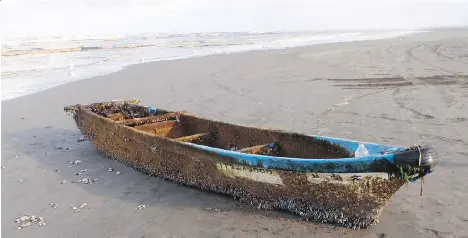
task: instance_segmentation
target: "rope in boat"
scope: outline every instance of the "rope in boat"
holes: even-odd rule
[[[422,159],[422,155],[421,150],[419,145],[416,145],[418,149],[419,153],[419,168],[421,165]],[[423,196],[423,190],[424,176],[423,178],[422,176],[421,181],[420,196]]]

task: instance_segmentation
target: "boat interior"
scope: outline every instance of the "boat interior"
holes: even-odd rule
[[[152,134],[158,137],[164,137],[175,141],[192,143],[221,149],[235,151],[243,153],[284,157],[307,158],[346,158],[353,157],[352,153],[340,146],[335,145],[325,140],[320,140],[310,136],[294,133],[264,129],[233,124],[202,118],[183,112],[172,112],[164,110],[135,105],[130,106],[126,106],[106,108],[96,106],[91,108],[92,112],[109,119],[116,123],[126,127],[131,127],[137,130]]]

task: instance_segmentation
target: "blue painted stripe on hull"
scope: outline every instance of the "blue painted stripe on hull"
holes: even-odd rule
[[[358,147],[359,143],[363,143],[368,151],[370,155],[375,154],[380,154],[383,152],[387,152],[392,153],[397,151],[406,149],[405,147],[397,146],[392,146],[384,145],[373,143],[359,141],[337,138],[330,137],[324,136],[312,136],[312,137],[323,140],[326,140],[333,144],[339,145],[345,148],[350,152],[354,154],[354,152]]]
[[[230,157],[236,159],[237,164],[243,164],[270,169],[274,169],[287,170],[301,172],[317,172],[340,173],[349,172],[349,168],[353,168],[353,170],[361,172],[367,172],[370,165],[375,162],[381,160],[386,160],[389,162],[393,163],[394,154],[376,155],[371,155],[366,157],[354,158],[321,159],[294,158],[288,157],[279,157],[262,155],[250,154],[216,148],[190,143],[185,143],[191,146],[195,147],[221,155]],[[327,164],[332,164],[333,166],[329,168],[325,168]]]

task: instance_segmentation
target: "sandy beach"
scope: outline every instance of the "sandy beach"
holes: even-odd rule
[[[241,237],[468,237],[468,185],[464,176],[468,165],[468,28],[440,30],[383,40],[327,44],[278,50],[261,51],[141,64],[128,67],[119,72],[66,84],[58,87],[2,102],[2,235],[6,237]],[[364,230],[352,230],[331,225],[302,221],[292,215],[278,212],[258,210],[238,203],[231,198],[182,186],[148,176],[102,156],[88,141],[77,142],[80,134],[73,121],[63,110],[64,105],[128,98],[138,97],[142,104],[173,110],[182,110],[223,121],[310,134],[317,134],[379,143],[409,146],[416,143],[430,143],[435,146],[440,156],[435,172],[426,177],[421,197],[419,182],[401,188],[386,207],[377,226]],[[43,217],[47,225],[39,227],[34,225],[18,230],[15,219],[27,213]],[[71,183],[82,178],[99,179],[91,184]],[[84,203],[88,204],[77,213],[70,206],[79,206]],[[73,160],[81,160],[81,165],[71,165]],[[148,205],[142,209],[134,209],[143,204]],[[57,203],[57,208],[50,207],[50,203]],[[74,175],[84,169],[83,174]]]

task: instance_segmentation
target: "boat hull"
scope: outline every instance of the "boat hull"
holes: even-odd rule
[[[262,209],[273,209],[286,211],[300,216],[306,219],[321,222],[332,223],[351,228],[366,228],[378,222],[378,218],[386,204],[393,194],[405,183],[403,179],[389,179],[387,173],[324,173],[302,172],[274,169],[268,169],[263,167],[240,164],[228,156],[217,154],[183,143],[177,143],[131,127],[125,127],[111,120],[85,110],[76,110],[73,115],[79,129],[99,151],[111,158],[128,165],[139,171],[186,186],[195,187],[200,189],[229,195],[243,203],[252,205]]]

